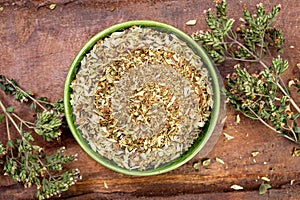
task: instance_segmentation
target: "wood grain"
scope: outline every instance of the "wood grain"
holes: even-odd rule
[[[65,132],[60,144],[44,145],[49,150],[65,145],[68,153],[79,153],[79,161],[71,165],[81,170],[84,179],[62,195],[62,199],[300,199],[300,158],[291,156],[293,149],[297,146],[282,138],[276,137],[274,133],[256,121],[252,121],[242,116],[240,124],[236,124],[236,112],[228,105],[226,123],[223,131],[233,136],[233,140],[227,141],[222,134],[212,150],[206,157],[212,159],[212,163],[207,167],[201,167],[198,171],[193,168],[193,163],[198,162],[204,159],[200,154],[194,157],[190,162],[171,172],[157,176],[145,177],[132,177],[116,173],[105,168],[94,161],[84,153],[68,131]],[[190,34],[197,30],[206,29],[203,11],[215,5],[209,0],[175,0],[143,1],[133,0],[99,0],[95,1],[81,0],[51,0],[57,5],[53,11],[49,9],[50,1],[28,0],[0,2],[3,10],[0,14],[0,73],[15,79],[25,88],[32,91],[39,96],[48,96],[53,101],[62,97],[64,81],[70,64],[76,54],[88,39],[98,32],[113,24],[135,19],[150,19],[170,24]],[[299,21],[300,1],[296,0],[283,1],[277,0],[267,0],[263,3],[268,9],[273,5],[282,3],[282,10],[275,25],[284,30],[286,41],[284,58],[289,59],[290,67],[285,77],[285,81],[294,76],[300,77],[300,71],[296,64],[300,62],[300,32]],[[9,177],[0,175],[0,199],[30,199],[34,197],[34,189],[25,189],[20,185],[13,182]],[[17,105],[17,112],[28,119],[33,118],[28,110],[24,109],[0,92],[0,99],[7,104]],[[258,187],[263,182],[260,178],[267,175],[273,188],[266,195],[258,195]],[[234,18],[239,17],[241,13],[241,8],[236,1],[229,1],[229,11]],[[232,70],[232,62],[218,67],[223,77]],[[259,1],[243,1],[252,11]],[[244,190],[236,192],[229,188],[234,184],[243,186]],[[191,19],[197,19],[197,24],[193,26],[186,26],[185,22]],[[0,136],[5,138],[4,126],[0,123]],[[216,156],[223,159],[226,164],[223,165],[215,161]],[[250,154],[254,151],[260,152],[258,156],[254,158]],[[103,187],[105,182],[109,188]],[[291,186],[291,180],[295,180]]]

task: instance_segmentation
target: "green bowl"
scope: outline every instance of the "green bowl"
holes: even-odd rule
[[[138,20],[136,21],[130,21],[114,25],[98,33],[87,42],[78,53],[74,59],[69,69],[66,79],[64,89],[64,104],[66,117],[68,125],[74,137],[84,151],[95,160],[104,166],[114,171],[128,175],[141,176],[147,176],[161,174],[175,169],[187,162],[203,149],[212,135],[218,122],[218,117],[220,113],[221,98],[218,74],[210,59],[203,49],[189,36],[183,32],[167,24],[146,20]],[[113,32],[122,31],[133,26],[137,26],[151,28],[163,32],[175,34],[180,39],[188,44],[188,45],[195,53],[201,57],[205,67],[207,68],[212,82],[213,94],[213,99],[214,103],[210,118],[207,122],[200,136],[195,141],[193,145],[183,154],[178,158],[157,168],[143,171],[125,169],[119,166],[110,160],[93,151],[87,142],[82,136],[75,126],[74,121],[71,104],[70,103],[70,96],[72,92],[70,86],[80,66],[80,63],[83,58],[92,48],[97,41],[103,39],[113,33]]]

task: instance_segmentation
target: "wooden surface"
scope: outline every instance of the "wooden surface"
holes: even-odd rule
[[[222,134],[213,150],[205,157],[212,159],[212,163],[206,168],[202,167],[198,171],[193,168],[193,164],[204,159],[198,155],[185,165],[171,172],[161,175],[149,177],[133,177],[116,173],[105,168],[94,161],[84,153],[68,131],[64,133],[62,143],[58,144],[47,145],[46,148],[50,150],[56,147],[65,145],[68,153],[79,153],[79,160],[72,165],[81,170],[83,179],[62,195],[62,199],[250,199],[300,199],[300,157],[292,157],[292,151],[297,146],[282,138],[276,137],[274,133],[256,121],[252,121],[241,116],[241,123],[236,123],[236,113],[231,107],[227,105],[227,119],[223,131],[235,137],[228,142]],[[62,97],[64,81],[69,66],[73,58],[88,39],[98,32],[113,24],[134,19],[150,19],[170,24],[190,34],[197,30],[206,29],[203,11],[215,5],[211,0],[117,0],[99,0],[95,1],[83,0],[53,0],[49,1],[35,0],[6,1],[0,0],[0,6],[4,8],[0,13],[0,73],[15,79],[25,88],[32,91],[38,96],[48,96],[53,101]],[[299,68],[295,65],[300,62],[300,29],[299,24],[300,0],[265,0],[264,4],[268,9],[273,5],[281,3],[283,9],[278,17],[277,27],[284,29],[286,41],[284,58],[289,59],[290,67],[284,81],[293,76],[299,76]],[[34,189],[25,189],[20,185],[15,183],[7,176],[0,175],[0,199],[30,199],[35,196]],[[263,181],[259,178],[264,176],[268,177],[273,188],[263,195],[258,194],[258,187]],[[237,19],[241,15],[241,10],[236,1],[228,1],[230,14]],[[224,78],[232,66],[228,62],[227,66],[220,66],[219,70]],[[17,112],[28,119],[32,118],[23,107],[17,106]],[[5,96],[0,91],[0,97],[7,105],[15,104],[12,99]],[[252,10],[259,1],[245,0],[243,2]],[[186,26],[185,22],[191,19],[197,19],[197,26]],[[229,187],[234,184],[243,186],[245,190],[235,191]],[[0,124],[0,135],[1,139],[6,135],[3,124]],[[216,156],[225,161],[224,165],[215,161]],[[49,3],[57,3],[54,10],[49,9]],[[250,154],[255,151],[261,152],[254,159]]]

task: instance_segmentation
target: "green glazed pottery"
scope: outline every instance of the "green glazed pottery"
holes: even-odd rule
[[[202,48],[189,36],[183,32],[167,24],[146,20],[138,20],[136,21],[130,21],[114,25],[98,33],[87,42],[78,53],[71,64],[66,79],[64,89],[64,103],[67,122],[70,129],[74,137],[83,150],[92,158],[104,166],[114,171],[128,175],[141,176],[145,176],[161,174],[175,169],[187,162],[203,149],[212,135],[217,125],[221,107],[221,92],[218,74],[210,59]],[[70,96],[72,92],[70,86],[77,72],[80,67],[80,63],[83,58],[92,48],[98,41],[107,37],[114,32],[122,31],[133,26],[152,28],[159,31],[173,34],[183,41],[201,58],[204,65],[208,70],[212,82],[213,98],[214,103],[210,118],[206,123],[205,127],[199,137],[189,149],[178,158],[157,168],[143,171],[125,169],[119,166],[110,160],[93,151],[87,142],[82,136],[74,123],[74,117],[72,111],[72,107],[70,103]]]

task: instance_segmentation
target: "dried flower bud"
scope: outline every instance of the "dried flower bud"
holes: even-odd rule
[[[261,2],[255,6],[258,8],[261,7],[262,8],[263,7],[263,3]]]

